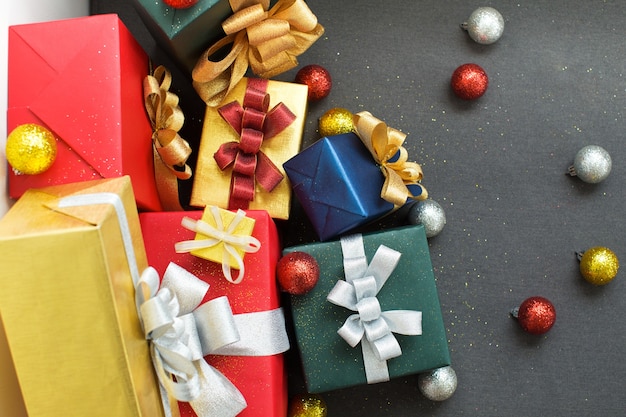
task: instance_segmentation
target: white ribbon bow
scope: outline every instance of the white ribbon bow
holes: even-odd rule
[[[245,212],[242,210],[238,210],[234,218],[226,228],[224,225],[218,208],[214,206],[208,207],[213,216],[216,226],[215,227],[201,220],[196,221],[188,217],[184,217],[182,221],[182,226],[187,229],[206,236],[206,239],[202,239],[179,242],[175,244],[175,249],[177,253],[186,253],[196,250],[209,248],[217,245],[223,242],[222,269],[224,275],[229,282],[236,284],[240,283],[244,279],[245,268],[242,256],[239,254],[238,250],[248,253],[253,253],[258,251],[261,245],[258,239],[251,236],[243,235],[238,235],[233,233],[238,224],[245,218]],[[231,272],[232,268],[240,270],[237,277],[233,278]],[[235,265],[231,265],[230,258],[235,259]]]
[[[341,238],[345,280],[339,280],[327,296],[327,300],[333,304],[347,308],[358,313],[349,316],[342,327],[338,330],[338,334],[353,348],[361,341],[366,376],[368,384],[389,381],[387,361],[402,354],[401,348],[393,333],[408,335],[422,335],[422,312],[407,310],[397,310],[383,311],[376,296],[392,273],[399,261],[401,253],[380,244],[369,266],[364,251],[362,234],[357,234]]]
[[[199,417],[234,417],[246,407],[245,398],[227,378],[205,361],[203,357],[209,354],[235,356],[266,356],[282,353],[289,349],[283,310],[279,308],[273,310],[233,315],[227,297],[218,297],[199,306],[210,286],[176,264],[170,263],[159,287],[159,276],[154,268],[148,267],[140,276],[135,256],[130,228],[123,203],[118,195],[113,193],[96,193],[67,197],[59,201],[58,207],[65,207],[108,204],[113,206],[117,215],[130,272],[135,289],[135,300],[146,338],[150,343],[153,362],[161,387],[161,396],[166,416],[171,416],[169,401],[166,391],[179,401],[189,402]]]

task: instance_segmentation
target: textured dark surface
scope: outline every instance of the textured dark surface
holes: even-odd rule
[[[505,17],[505,35],[494,45],[477,45],[458,27],[480,3],[461,1],[323,1],[308,2],[327,32],[300,60],[300,65],[319,64],[330,70],[335,85],[329,97],[310,106],[304,139],[305,146],[317,139],[317,119],[331,107],[344,107],[353,112],[367,110],[408,135],[406,145],[412,158],[423,165],[425,187],[447,213],[447,226],[429,242],[453,365],[460,383],[454,397],[440,404],[429,401],[419,393],[416,377],[401,378],[388,383],[352,388],[324,394],[330,417],[371,416],[626,416],[625,358],[626,328],[622,319],[626,306],[624,271],[606,287],[592,287],[580,277],[575,252],[599,245],[611,248],[619,257],[626,259],[624,164],[626,149],[623,145],[626,98],[625,64],[626,48],[626,9],[621,1],[545,1],[491,2]],[[602,184],[590,185],[564,174],[578,150],[588,144],[600,144],[611,153],[614,163],[612,174]],[[557,320],[551,331],[540,337],[524,334],[508,312],[532,294],[549,298],[556,306]],[[491,78],[486,94],[475,102],[460,101],[448,86],[453,69],[466,62],[479,63]],[[156,62],[172,65],[155,45],[129,1],[122,0],[92,0],[93,13],[117,12]],[[187,117],[184,136],[196,147],[203,110],[182,73],[174,72],[174,81]],[[281,225],[286,246],[310,241],[314,234],[297,204],[290,221]],[[297,357],[293,349],[289,356],[292,395],[303,390]],[[406,223],[399,214],[380,226]],[[291,82],[297,69],[278,77]]]

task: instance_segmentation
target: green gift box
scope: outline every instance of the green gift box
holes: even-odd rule
[[[321,269],[318,284],[304,296],[291,296],[291,310],[308,392],[319,393],[361,384],[374,383],[450,365],[448,345],[425,232],[422,225],[414,225],[362,235],[352,235],[336,241],[300,245],[284,249],[283,257],[293,252],[306,252],[316,259]],[[354,309],[337,303],[338,294],[342,294],[348,304],[353,303]],[[390,359],[385,359],[386,351],[393,348],[394,342],[401,352],[392,353]],[[365,327],[365,334],[354,340],[354,330],[360,327]],[[366,289],[374,281],[378,283],[376,291]],[[381,365],[386,368],[387,376],[379,373]],[[380,334],[381,325],[391,328]],[[378,353],[383,358],[370,358]],[[387,277],[371,279],[387,273]],[[370,370],[366,376],[366,361]],[[385,338],[376,339],[383,333]],[[363,262],[368,266],[365,272]],[[345,340],[351,340],[353,347]]]

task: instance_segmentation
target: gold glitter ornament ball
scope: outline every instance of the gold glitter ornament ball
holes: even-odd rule
[[[6,142],[6,153],[7,161],[18,174],[34,175],[43,173],[54,163],[57,152],[57,146],[56,139],[52,133],[47,129],[37,124],[24,124],[15,128],[9,135]]]
[[[605,247],[593,247],[578,255],[580,260],[580,271],[585,280],[594,285],[603,285],[607,284],[614,279],[617,274],[619,266],[619,262],[617,256],[609,249]]]
[[[288,417],[327,417],[327,407],[321,396],[313,394],[296,395],[290,402]]]
[[[345,108],[332,108],[320,117],[318,126],[320,135],[322,137],[332,136],[351,132],[354,130],[353,119],[353,114]]]

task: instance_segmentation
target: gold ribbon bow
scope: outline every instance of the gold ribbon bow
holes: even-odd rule
[[[221,23],[226,36],[206,50],[200,58],[193,71],[192,76],[195,89],[208,106],[214,107],[220,104],[233,87],[243,78],[249,65],[255,75],[264,78],[270,78],[297,66],[296,57],[305,51],[324,33],[324,29],[317,21],[316,17],[303,0],[280,0],[269,10],[269,0],[229,0],[234,14]],[[222,59],[216,62],[209,59],[228,44],[232,44],[230,52]]]
[[[176,94],[169,92],[171,84],[171,74],[164,66],[158,66],[151,75],[146,76],[143,83],[144,97],[144,103],[153,131],[152,140],[153,140],[155,176],[159,195],[164,211],[179,211],[183,209],[179,201],[178,184],[177,179],[185,180],[190,178],[192,174],[191,168],[185,163],[191,153],[191,147],[178,133],[184,122],[184,115],[178,104],[179,100]],[[182,170],[174,167],[184,168]]]
[[[379,166],[385,178],[385,182],[381,191],[381,198],[393,204],[396,208],[405,205],[407,198],[415,200],[425,200],[428,196],[427,190],[418,183],[423,177],[421,166],[417,163],[408,161],[408,152],[402,145],[407,135],[398,130],[391,128],[368,112],[364,111],[353,115],[353,123],[356,133],[367,148]],[[415,197],[406,185],[415,185],[421,188],[421,193]]]

